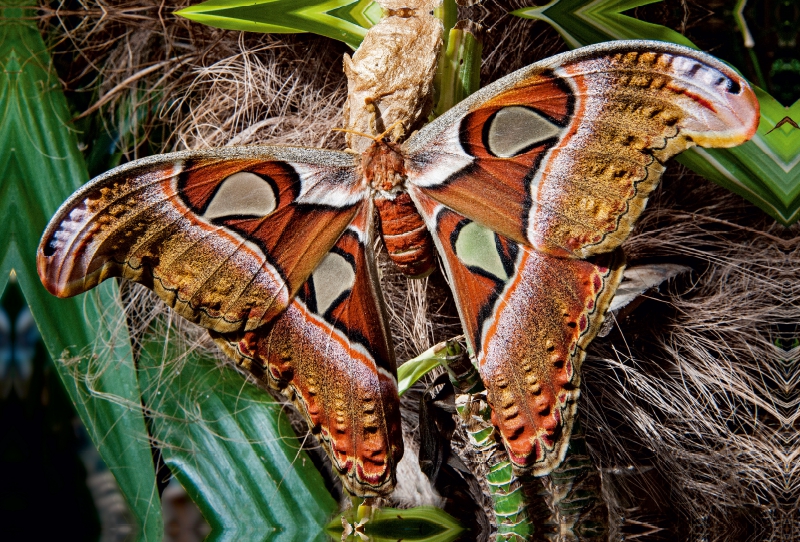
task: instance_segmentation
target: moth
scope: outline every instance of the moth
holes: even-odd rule
[[[544,60],[509,75],[480,90],[399,144],[378,139],[362,154],[308,148],[257,146],[178,152],[132,161],[90,181],[62,205],[43,234],[37,257],[39,276],[49,292],[64,297],[84,292],[110,277],[124,277],[149,287],[182,316],[208,329],[215,340],[238,364],[293,399],[326,450],[345,487],[356,496],[386,495],[392,490],[402,449],[395,364],[372,248],[379,231],[392,259],[411,277],[429,273],[438,258],[451,287],[465,332],[484,379],[495,425],[515,466],[538,475],[549,473],[565,456],[580,391],[580,366],[620,280],[624,262],[619,250],[660,179],[667,159],[690,146],[727,147],[745,142],[756,130],[760,112],[753,90],[733,70],[706,54],[664,42],[622,41],[583,48]]]

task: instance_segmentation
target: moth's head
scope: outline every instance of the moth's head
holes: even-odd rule
[[[361,166],[364,178],[375,191],[393,192],[396,188],[404,186],[406,178],[405,160],[400,146],[393,142],[382,139],[376,139],[362,155]]]

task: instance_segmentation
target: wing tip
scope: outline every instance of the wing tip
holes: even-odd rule
[[[58,277],[61,267],[57,251],[51,247],[51,243],[45,243],[44,238],[37,249],[36,263],[38,275],[42,284],[49,293],[60,298],[69,298],[78,292],[70,292],[68,288]]]
[[[726,91],[727,104],[738,123],[733,123],[727,140],[721,136],[718,147],[731,147],[739,145],[751,139],[755,134],[758,128],[760,119],[760,104],[754,90],[746,80],[735,75],[730,78],[730,82]]]
[[[695,144],[702,147],[727,148],[738,146],[750,140],[755,134],[758,128],[760,120],[760,104],[756,94],[751,85],[743,78],[725,66],[726,69],[718,68],[718,72],[721,76],[719,81],[715,86],[718,93],[714,96],[709,96],[717,106],[713,108],[713,119],[703,118],[702,123],[697,119],[685,127],[685,133],[691,140]]]

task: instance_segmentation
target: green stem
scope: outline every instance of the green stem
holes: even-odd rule
[[[511,464],[491,422],[491,411],[483,394],[464,394],[457,397],[456,407],[467,432],[469,441],[488,469],[487,479],[497,527],[497,540],[501,542],[531,540],[535,534],[537,539],[578,540],[604,540],[608,534],[608,510],[602,496],[600,475],[588,454],[583,430],[579,422],[575,423],[568,453],[563,463],[548,476],[538,477],[518,474]]]
[[[458,22],[446,35],[447,39],[441,53],[435,83],[436,94],[434,98],[434,116],[439,116],[477,90],[480,85],[480,70],[482,46],[475,34],[470,23]]]

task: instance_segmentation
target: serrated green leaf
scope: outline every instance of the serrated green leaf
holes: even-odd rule
[[[130,343],[119,306],[116,284],[108,282],[91,294],[61,301],[45,291],[37,276],[35,258],[40,235],[51,215],[66,197],[89,178],[70,126],[68,109],[45,46],[36,26],[33,9],[17,7],[19,2],[6,0],[0,6],[0,61],[5,76],[0,80],[0,171],[0,240],[0,294],[5,287],[10,273],[14,271],[50,354],[55,359],[66,359],[55,366],[81,418],[100,453],[128,499],[141,539],[158,541],[164,532],[149,441],[139,403],[139,390],[134,370]]]
[[[308,540],[325,539],[323,528],[337,507],[315,466],[300,446],[281,405],[230,367],[220,367],[217,361],[197,350],[187,350],[162,319],[150,327],[157,332],[145,336],[138,366],[143,401],[151,415],[150,427],[154,440],[159,443],[163,459],[200,509],[212,528],[213,540],[272,540],[304,542]]]
[[[219,28],[225,29],[266,33],[287,33],[310,32],[345,42],[354,49],[360,44],[367,30],[379,20],[382,15],[382,8],[372,0],[207,0],[206,2],[179,10],[176,14],[191,20]]]
[[[797,120],[800,116],[800,100],[790,107],[785,108],[767,93],[756,88],[761,110],[761,120],[758,131],[751,141],[732,149],[691,149],[678,156],[678,161],[695,171],[749,200],[784,225],[789,225],[800,219],[800,131],[787,124],[770,132],[785,116]],[[622,14],[627,10],[655,3],[662,0],[553,0],[545,6],[525,8],[514,11],[514,15],[546,22],[559,32],[568,44],[574,48],[610,40],[625,39],[651,39],[671,42],[697,48],[693,43],[679,33],[660,25],[643,22]]]

